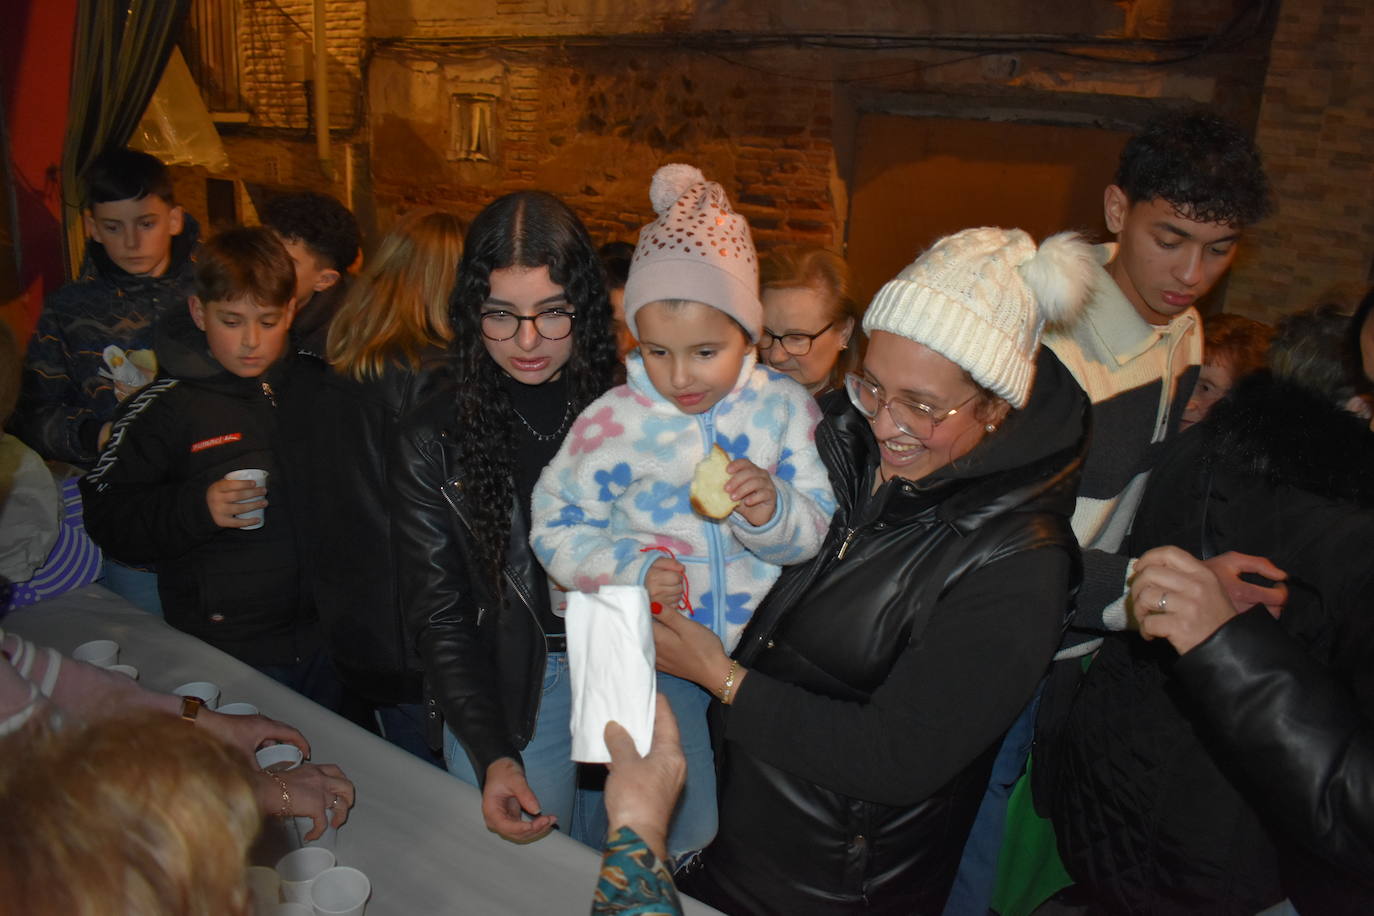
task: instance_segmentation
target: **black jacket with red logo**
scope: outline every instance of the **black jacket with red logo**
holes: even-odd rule
[[[307,406],[313,380],[324,368],[314,360],[287,355],[259,378],[243,378],[227,372],[206,351],[205,338],[188,319],[178,316],[159,329],[158,358],[166,374],[121,405],[109,441],[92,471],[81,481],[87,530],[107,554],[124,563],[158,565],[159,590],[167,622],[252,665],[292,664],[307,649],[300,644],[307,624],[290,503],[292,463],[283,460],[284,431],[293,427],[292,410]],[[231,471],[252,468],[269,471],[264,527],[254,530],[219,528],[212,519],[206,500],[207,487]]]

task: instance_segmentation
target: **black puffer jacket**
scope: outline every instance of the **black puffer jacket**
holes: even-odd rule
[[[184,312],[164,317],[158,328],[158,358],[167,373],[120,406],[109,442],[94,469],[81,480],[86,527],[101,549],[121,562],[158,564],[158,586],[167,622],[252,665],[289,665],[314,651],[313,621],[302,600],[292,498],[302,456],[285,452],[282,431],[295,425],[293,410],[310,402],[310,389],[322,367],[305,358],[283,357],[258,378],[242,378],[226,371],[206,353],[205,337]],[[264,527],[254,530],[219,528],[206,503],[206,488],[231,470],[257,468],[269,471]]]
[[[1056,795],[1055,824],[1065,862],[1074,878],[1091,889],[1101,911],[1147,914],[1252,914],[1290,895],[1302,914],[1374,912],[1374,883],[1321,863],[1291,842],[1294,835],[1273,819],[1293,816],[1294,798],[1318,798],[1310,785],[1293,783],[1296,771],[1273,755],[1267,765],[1246,749],[1259,735],[1233,736],[1214,727],[1219,717],[1235,728],[1277,698],[1265,692],[1209,695],[1208,663],[1232,671],[1223,646],[1260,624],[1238,619],[1181,660],[1165,642],[1146,643],[1129,633],[1109,639],[1087,673],[1070,713]],[[1374,712],[1374,573],[1368,550],[1374,539],[1374,436],[1357,420],[1300,389],[1262,375],[1242,383],[1205,423],[1178,438],[1155,472],[1135,522],[1130,548],[1135,557],[1150,547],[1171,543],[1204,557],[1231,550],[1268,557],[1289,575],[1289,597],[1278,624],[1314,663],[1350,691],[1351,709],[1367,717]],[[1292,720],[1282,726],[1290,741],[1311,747],[1312,761],[1331,758],[1329,743],[1348,739],[1317,721]],[[1341,811],[1312,812],[1312,822],[1343,818]],[[1374,787],[1363,785],[1364,805]]]
[[[983,791],[996,747],[1047,668],[1062,631],[1070,589],[1078,578],[1079,554],[1070,524],[1086,438],[1087,398],[1053,354],[1042,347],[1030,402],[968,456],[916,483],[896,478],[872,490],[878,455],[868,423],[840,398],[828,398],[816,441],[840,503],[828,542],[814,561],[786,570],[747,627],[736,656],[750,670],[735,703],[723,712],[719,832],[685,889],[727,912],[781,914],[940,913]]]
[[[301,431],[310,454],[320,456],[302,497],[310,589],[319,612],[326,647],[346,685],[377,704],[422,702],[422,670],[405,622],[392,543],[388,461],[402,421],[422,401],[451,383],[446,353],[436,348],[426,353],[418,370],[390,364],[380,377],[361,382],[332,372],[324,376],[314,408]]]
[[[511,530],[503,575],[503,594],[493,594],[485,576],[468,574],[482,564],[473,539],[454,435],[452,394],[443,391],[419,405],[402,427],[390,469],[393,498],[393,548],[397,559],[401,602],[423,666],[428,675],[429,701],[439,708],[431,710],[431,743],[437,745],[440,715],[463,744],[480,782],[492,762],[505,756],[520,761],[520,752],[533,736],[548,649],[539,620],[549,617],[548,582],[528,543],[528,508],[512,500]]]

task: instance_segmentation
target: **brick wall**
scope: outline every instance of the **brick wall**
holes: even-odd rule
[[[1230,281],[1225,309],[1267,320],[1312,304],[1329,294],[1351,302],[1370,282],[1374,258],[1374,71],[1369,67],[1370,48],[1374,43],[1374,5],[1363,0],[1285,0],[1272,46],[1257,135],[1275,191],[1277,214],[1252,230]]]
[[[308,130],[312,127],[310,90],[305,83],[288,79],[287,62],[293,44],[313,45],[314,27],[313,0],[242,0],[238,35],[241,61],[244,99],[253,115],[253,127]],[[367,37],[367,0],[326,0],[326,44],[328,52],[330,127],[338,131],[356,128],[362,108],[362,63]],[[305,75],[313,80],[313,70]]]
[[[492,198],[516,189],[539,188],[555,191],[579,212],[596,238],[633,238],[651,215],[647,184],[656,166],[679,160],[696,164],[712,179],[719,180],[750,222],[760,243],[783,238],[837,245],[841,216],[830,188],[834,162],[831,119],[832,97],[829,83],[798,84],[704,55],[607,49],[549,50],[535,52],[483,54],[462,59],[380,54],[373,60],[370,76],[373,185],[380,213],[423,204],[444,204],[470,218]],[[489,164],[448,160],[449,135],[444,113],[450,95],[472,89],[475,77],[500,96],[495,107],[499,140],[496,157]]]

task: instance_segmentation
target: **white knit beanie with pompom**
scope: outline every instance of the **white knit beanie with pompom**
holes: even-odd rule
[[[635,314],[642,306],[661,300],[691,300],[718,309],[736,320],[746,331],[752,344],[758,341],[762,325],[762,310],[758,293],[758,264],[747,221],[733,210],[720,184],[706,180],[700,170],[690,165],[670,164],[658,169],[651,182],[650,197],[658,219],[642,228],[624,291],[625,319],[632,333],[639,338]]]
[[[1091,246],[1074,232],[1053,235],[1037,248],[1031,236],[1020,229],[979,228],[965,230],[942,239],[880,289],[864,316],[864,332],[886,331],[926,345],[968,371],[975,381],[1019,409],[1026,405],[1032,384],[1043,325],[1070,323],[1091,294],[1097,265]]]

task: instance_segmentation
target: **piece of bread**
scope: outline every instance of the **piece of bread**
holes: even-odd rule
[[[691,506],[697,513],[709,518],[724,519],[734,511],[738,503],[730,498],[724,487],[730,478],[726,468],[732,459],[719,445],[714,445],[710,454],[696,466],[690,490]]]

